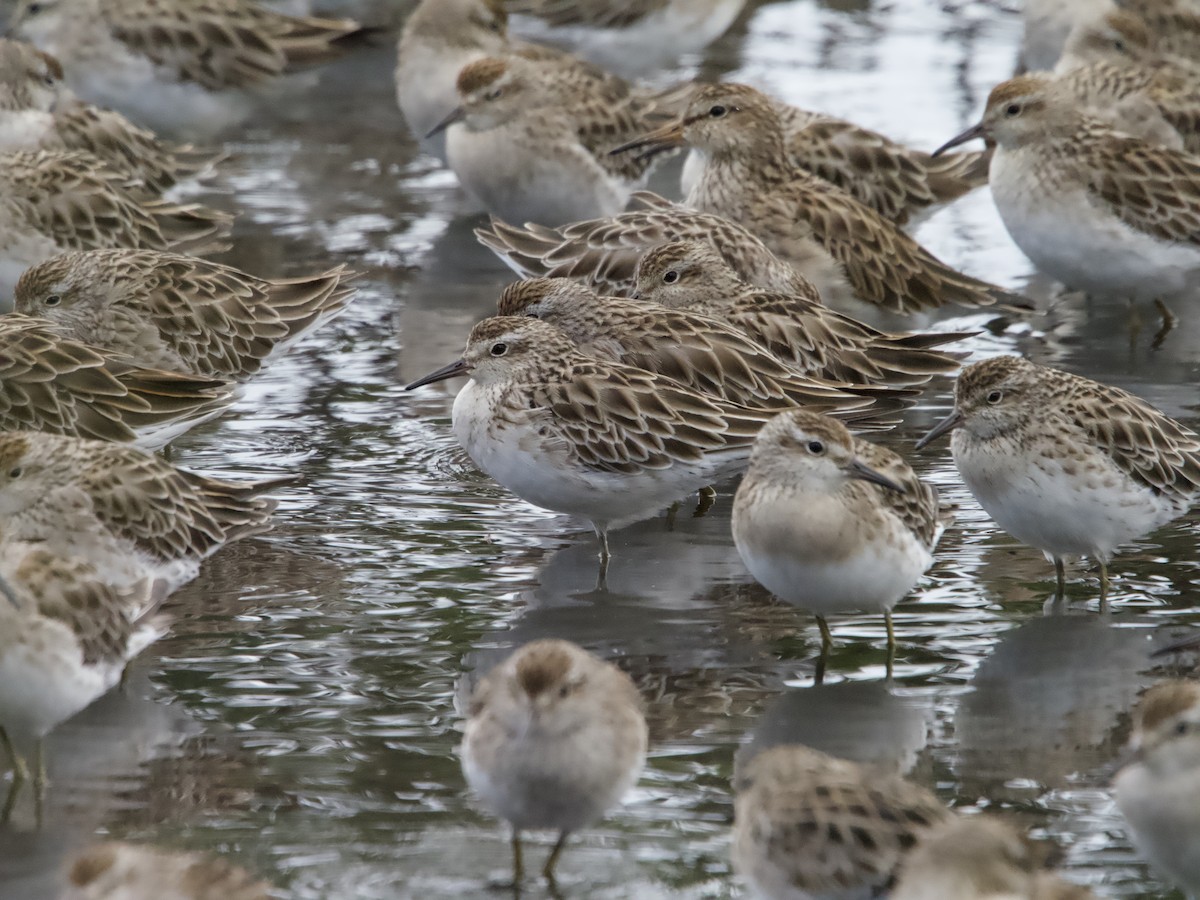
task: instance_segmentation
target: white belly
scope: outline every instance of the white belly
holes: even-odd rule
[[[1200,892],[1200,769],[1181,772],[1172,777],[1151,777],[1144,764],[1136,764],[1122,770],[1114,781],[1116,800],[1130,827],[1135,843],[1155,868],[1161,870],[1169,879],[1190,893]]]
[[[14,738],[24,741],[42,738],[57,725],[79,712],[114,686],[119,679],[124,661],[84,666],[79,646],[66,625],[38,618],[32,621],[26,620],[0,644],[0,723]],[[19,635],[21,643],[9,642]]]
[[[506,125],[483,132],[471,132],[462,124],[452,126],[447,133],[447,159],[463,187],[491,213],[513,223],[533,222],[554,226],[585,219],[614,215],[623,209],[633,186],[623,185],[606,173],[581,145],[550,140],[542,141],[519,119]]]
[[[37,110],[21,110],[19,111],[0,111],[0,152],[5,152],[56,147],[61,146],[55,127],[53,113]]]
[[[498,423],[489,394],[472,380],[457,395],[453,409],[453,429],[456,437],[478,467],[518,497],[541,508],[586,518],[600,529],[617,528],[650,517],[683,496],[731,475],[745,466],[749,449],[722,454],[713,454],[692,465],[679,463],[665,469],[626,474],[597,471],[581,467],[565,447],[548,446],[531,422],[532,414],[523,417],[523,421]]]
[[[1020,541],[1037,548],[1052,558],[1086,555],[1106,561],[1118,546],[1146,534],[1183,513],[1186,507],[1159,496],[1129,480],[1116,466],[1099,453],[1086,458],[1097,465],[1085,468],[1079,460],[1051,458],[1042,455],[1022,456],[1003,440],[984,442],[966,439],[960,431],[951,442],[955,461],[965,484],[998,526]]]
[[[414,139],[420,141],[422,148],[444,160],[446,159],[446,136],[444,132],[426,141],[425,135],[460,105],[460,99],[456,89],[457,76],[465,65],[486,55],[480,50],[466,50],[456,53],[447,48],[439,48],[439,52],[429,52],[423,47],[401,45],[395,75],[397,102]]]
[[[0,205],[0,313],[11,312],[13,308],[13,299],[16,283],[25,270],[67,249],[62,248],[49,236],[28,229],[23,221],[14,219],[4,220],[5,209]]]
[[[932,563],[932,554],[891,513],[879,512],[869,517],[841,505],[835,498],[799,495],[769,503],[746,504],[741,491],[735,503],[733,526],[735,544],[746,566],[755,579],[782,600],[820,615],[853,612],[880,612],[891,609],[911,588]]]
[[[1166,242],[1135,230],[1092,201],[1083,189],[1057,191],[1049,195],[1043,182],[1029,176],[1029,168],[1017,154],[998,150],[991,164],[989,179],[997,207],[1011,238],[1038,268],[1070,287],[1099,295],[1118,295],[1142,299],[1168,297],[1200,288],[1200,246]]]
[[[598,720],[594,726],[561,738],[540,734],[535,727],[525,736],[509,733],[503,746],[476,751],[475,723],[468,724],[463,747],[463,770],[469,785],[489,809],[519,829],[549,829],[574,831],[597,819],[618,802],[636,781],[642,767],[640,754],[630,754],[630,748],[614,745],[614,732]]]

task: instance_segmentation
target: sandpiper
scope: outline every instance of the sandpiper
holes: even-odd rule
[[[1189,894],[1200,892],[1200,855],[1195,851],[1200,841],[1200,686],[1193,682],[1169,681],[1150,687],[1134,711],[1134,738],[1131,753],[1113,779],[1115,799],[1130,828],[1134,841],[1153,866]]]
[[[69,886],[59,900],[148,900],[170,896],[174,900],[268,900],[272,894],[271,885],[257,878],[245,869],[219,857],[116,841],[106,841],[88,847],[73,857],[68,874]]]
[[[931,792],[894,774],[888,774],[799,745],[780,745],[760,752],[734,769],[735,814],[732,855],[735,869],[767,900],[811,900],[815,897],[876,897],[890,882],[901,859],[927,831],[952,815]]]
[[[745,0],[622,0],[618,4],[605,0],[500,0],[507,11],[520,17],[514,22],[514,29],[537,39],[570,47],[582,56],[604,67],[630,73],[639,73],[664,68],[682,56],[700,51],[727,30],[745,5]]]
[[[1055,565],[1058,595],[1064,592],[1064,557],[1087,555],[1099,563],[1102,602],[1108,595],[1107,563],[1118,547],[1154,530],[1186,512],[1200,490],[1200,437],[1129,392],[1070,373],[1005,355],[965,367],[956,384],[954,410],[917,443],[918,449],[952,430],[951,448],[959,474],[980,504],[1000,527],[1022,542],[1040,549]]]
[[[1041,900],[1095,900],[1096,895],[1084,886],[1069,883],[1047,868],[1056,855],[1053,847],[1030,839],[1007,822],[993,816],[975,815],[953,817],[925,834],[901,864],[898,880],[889,896],[894,900]]]
[[[138,364],[211,378],[245,380],[258,373],[264,364],[306,334],[342,311],[356,291],[345,284],[351,276],[342,266],[310,277],[273,280],[259,278],[234,268],[194,257],[147,250],[92,250],[56,256],[26,271],[15,286],[16,311],[46,319],[59,334],[124,356]]]
[[[197,175],[210,168],[217,158],[185,145],[170,145],[114,110],[102,109],[80,101],[62,84],[62,68],[56,59],[24,42],[0,39],[0,151],[21,150],[77,150],[89,152],[115,171],[137,181],[157,195],[184,179]]]
[[[1020,58],[1022,69],[1029,71],[1047,71],[1054,68],[1060,57],[1067,39],[1073,28],[1080,24],[1098,20],[1117,7],[1113,0],[1027,0],[1022,5],[1022,13],[1024,30]]]
[[[496,308],[500,316],[526,316],[544,321],[561,329],[586,352],[668,377],[693,390],[745,406],[780,409],[797,407],[827,412],[860,428],[895,425],[893,414],[915,400],[913,392],[876,384],[849,385],[803,374],[785,364],[735,328],[710,316],[598,295],[571,279],[529,279],[506,286]]]
[[[1153,52],[1144,23],[1131,13],[1119,11],[1073,29],[1055,72],[1055,84],[1070,92],[1085,108],[1086,113],[1109,122],[1118,130],[1173,149],[1185,149],[1192,153],[1200,152],[1200,70]]]
[[[0,303],[11,298],[18,276],[27,268],[64,251],[110,247],[164,249],[196,253],[222,247],[219,239],[229,232],[233,217],[201,206],[143,199],[125,175],[115,172],[92,155],[77,151],[0,152]]]
[[[609,558],[607,532],[649,517],[689,493],[717,483],[745,469],[755,435],[773,412],[743,407],[697,393],[664,376],[587,355],[560,329],[533,318],[493,317],[474,326],[463,357],[409,385],[408,390],[453,377],[471,376],[453,401],[453,433],[478,467],[520,498],[542,508],[583,517],[591,521],[600,540],[602,564]]]
[[[823,662],[832,640],[825,616],[850,612],[882,612],[885,619],[890,663],[895,643],[891,611],[933,563],[933,552],[948,519],[948,511],[940,507],[937,488],[920,480],[906,462],[894,452],[851,435],[844,425],[819,414],[798,410],[781,413],[760,431],[746,474],[735,494],[732,519],[733,542],[753,577],[779,598],[815,614],[821,632]]]
[[[934,348],[971,335],[964,333],[885,333],[825,306],[813,285],[800,282],[790,291],[768,291],[747,283],[710,245],[695,241],[668,242],[647,252],[638,265],[634,294],[639,300],[711,316],[726,321],[785,362],[807,373],[846,383],[914,387],[925,385],[933,376],[955,372],[960,367],[959,355]]]
[[[1012,238],[1037,267],[1069,286],[1095,294],[1154,299],[1195,293],[1200,285],[1200,158],[1128,135],[1082,112],[1078,101],[1044,77],[1022,76],[998,85],[991,93],[982,121],[949,141],[942,150],[985,136],[998,144],[990,168],[990,182],[995,203]]]
[[[489,810],[511,824],[515,883],[519,885],[523,873],[520,832],[531,829],[553,829],[560,835],[543,868],[543,876],[553,882],[555,865],[569,835],[595,820],[620,801],[637,780],[645,760],[648,731],[637,690],[628,675],[567,640],[537,640],[519,648],[482,680],[472,695],[462,748],[462,766],[469,786]]]
[[[770,99],[769,108],[782,130],[790,163],[839,187],[892,222],[904,225],[986,183],[990,151],[977,151],[933,158],[930,154],[901,145],[883,135],[839,118]],[[704,152],[693,147],[682,174],[682,190],[686,197],[700,180],[707,164]]]
[[[508,17],[501,0],[424,0],[408,18],[398,46],[398,60],[395,75],[398,103],[412,132],[422,138],[422,146],[442,158],[446,158],[444,136],[434,128],[462,102],[456,84],[463,68],[486,57],[519,59],[538,64],[543,88],[551,89],[570,114],[596,118],[590,138],[610,140],[607,150],[623,139],[617,133],[603,133],[619,111],[667,102],[682,103],[683,87],[665,90],[643,88],[554,47],[517,40],[508,35]]]
[[[617,149],[622,152],[638,149],[649,153],[686,142],[705,153],[704,171],[686,199],[687,206],[739,221],[784,260],[811,255],[814,243],[830,265],[840,269],[850,295],[869,304],[902,313],[954,304],[983,307],[1000,301],[1023,302],[1006,290],[955,271],[929,253],[893,223],[836,186],[791,164],[787,151],[784,132],[769,98],[748,85],[716,84],[697,87],[682,119]],[[821,291],[828,302],[837,298]]]
[[[129,446],[44,433],[15,431],[0,433],[0,517],[4,524],[4,538],[39,543],[47,552],[66,557],[80,556],[96,568],[100,578],[113,586],[128,586],[148,577],[165,581],[171,591],[195,577],[201,561],[232,541],[270,529],[270,514],[278,502],[261,495],[293,479],[287,478],[253,482],[227,482],[179,469],[158,457]]]
[[[253,95],[286,72],[327,59],[338,52],[336,44],[362,30],[355,21],[286,16],[248,0],[214,0],[202,4],[175,0],[23,0],[9,21],[9,35],[28,41],[57,58],[63,65],[68,86],[87,101],[126,112],[141,123],[180,132],[208,132],[237,120],[253,107]]]
[[[85,557],[59,557],[36,544],[7,539],[0,543],[0,746],[11,756],[15,779],[0,821],[10,813],[19,785],[31,775],[24,748],[32,749],[34,762],[33,781],[39,795],[46,779],[41,743],[52,729],[92,703],[117,684],[128,662],[164,633],[163,621],[155,614],[166,593],[166,584],[146,577],[124,588],[111,585]]]
[[[0,412],[0,430],[26,429],[110,441],[129,442],[148,449],[158,449],[191,428],[224,412],[234,400],[229,381],[137,366],[127,357],[58,334],[51,322],[22,315],[0,315],[0,387],[6,399]]]
[[[466,65],[484,57],[502,55],[512,52],[514,45],[507,37],[507,17],[500,0],[423,0],[407,18],[399,41],[395,74],[397,102],[411,131],[419,138],[427,134],[453,109],[461,102],[456,86],[458,75]],[[430,144],[431,149],[438,157],[445,158],[444,134]]]
[[[494,214],[518,221],[543,221],[557,224],[595,215],[612,215],[622,210],[632,191],[641,184],[654,160],[649,157],[615,157],[609,152],[627,138],[645,130],[647,123],[664,117],[653,101],[614,90],[593,78],[565,78],[560,64],[515,56],[486,57],[466,65],[456,81],[461,103],[425,136],[432,137],[447,127],[446,159],[465,189]]]
[[[810,283],[824,296],[832,296],[846,284],[838,266],[813,241],[805,258],[793,257],[795,266],[779,258],[759,239],[735,221],[683,207],[648,191],[638,191],[631,197],[635,209],[614,216],[578,222],[554,228],[531,223],[518,227],[494,218],[489,227],[476,229],[476,237],[521,277],[572,277],[601,293],[627,296],[634,290],[636,265],[646,251],[671,240],[694,240],[709,243],[744,280],[768,290],[803,292]]]

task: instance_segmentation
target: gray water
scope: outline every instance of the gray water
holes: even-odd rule
[[[1068,875],[1114,897],[1169,897],[1131,848],[1106,787],[1105,765],[1120,751],[1135,693],[1168,670],[1152,670],[1149,653],[1196,623],[1196,525],[1184,520],[1119,555],[1111,616],[1098,613],[1095,571],[1071,569],[1070,614],[1045,616],[1053,570],[1038,554],[997,532],[958,482],[944,445],[916,455],[911,442],[949,406],[950,382],[936,382],[903,427],[885,438],[963,506],[928,578],[897,611],[898,658],[893,682],[885,682],[883,628],[877,617],[839,617],[825,685],[812,685],[819,639],[813,619],[774,602],[750,581],[729,539],[730,487],[704,517],[657,518],[615,534],[607,585],[598,587],[594,540],[586,524],[527,507],[474,470],[449,433],[449,392],[435,387],[406,395],[403,384],[457,357],[471,323],[488,314],[509,275],[470,235],[477,218],[450,175],[417,151],[393,106],[391,36],[324,69],[311,92],[252,121],[224,142],[231,158],[197,197],[240,214],[229,262],[264,275],[295,275],[343,263],[364,274],[352,309],[257,380],[234,413],[189,435],[173,448],[176,463],[205,472],[249,477],[295,472],[301,483],[284,491],[274,533],[225,548],[170,604],[174,630],[136,662],[129,684],[51,734],[47,824],[38,830],[28,798],[0,833],[0,898],[50,898],[71,850],[103,836],[220,853],[273,881],[287,898],[488,898],[509,864],[507,833],[469,800],[457,760],[459,681],[519,643],[545,635],[572,639],[616,661],[639,682],[647,701],[653,739],[647,771],[625,807],[575,838],[559,869],[563,897],[728,897],[741,893],[728,861],[732,758],[744,743],[791,740],[901,769],[955,806],[1001,809],[1066,847]],[[924,147],[936,146],[974,120],[990,86],[1012,71],[1019,17],[992,3],[797,1],[757,5],[721,42],[662,78],[699,75],[751,81],[801,105],[832,111]],[[1189,318],[1155,351],[1149,310],[1138,332],[1129,306],[1067,298],[1028,325],[971,344],[980,353],[1011,351],[1120,384],[1192,423],[1199,351]],[[986,191],[980,191],[922,225],[918,237],[959,268],[1041,296],[1043,289],[1003,230]],[[946,328],[986,322],[975,315],[943,320]]]

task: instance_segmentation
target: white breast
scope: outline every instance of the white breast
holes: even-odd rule
[[[997,207],[1012,239],[1038,268],[1070,287],[1101,295],[1121,295],[1144,299],[1168,297],[1200,285],[1200,246],[1166,242],[1131,228],[1090,198],[1083,186],[1061,181],[1035,163],[1026,151],[1006,151],[999,147],[991,164],[989,179]]]

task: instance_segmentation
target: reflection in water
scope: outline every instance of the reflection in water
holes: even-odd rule
[[[791,739],[907,771],[956,805],[989,798],[1070,847],[1068,866],[1111,896],[1162,897],[1164,892],[1129,846],[1107,792],[1104,768],[1121,742],[1125,709],[1149,677],[1148,651],[1196,622],[1195,525],[1175,525],[1121,553],[1114,568],[1113,614],[1042,618],[1053,574],[1040,555],[999,535],[959,483],[944,447],[915,455],[911,442],[948,410],[950,383],[936,382],[901,430],[882,438],[962,506],[926,579],[896,610],[898,650],[894,684],[884,684],[883,627],[876,616],[839,618],[828,686],[810,689],[818,637],[812,617],[774,602],[749,581],[729,538],[730,485],[702,519],[681,506],[672,529],[663,515],[614,534],[607,582],[597,585],[595,541],[587,524],[528,507],[474,471],[448,432],[448,394],[405,395],[404,383],[458,356],[471,324],[489,314],[510,273],[473,243],[474,219],[450,176],[417,152],[395,112],[389,37],[319,72],[317,88],[289,109],[265,110],[225,145],[231,160],[196,199],[241,212],[228,262],[266,277],[291,277],[343,263],[362,274],[357,303],[250,386],[236,413],[191,433],[174,448],[174,462],[201,471],[253,477],[294,471],[273,533],[226,548],[170,603],[175,629],[136,665],[130,685],[58,729],[50,738],[48,827],[36,832],[28,805],[0,830],[0,897],[51,899],[69,857],[96,836],[219,854],[276,884],[287,898],[495,897],[486,884],[509,866],[507,834],[468,800],[457,757],[456,682],[528,639],[571,638],[630,672],[645,698],[652,735],[648,768],[625,808],[578,836],[560,874],[564,897],[724,897],[738,892],[729,870],[730,780],[738,749]],[[1020,23],[990,4],[780,2],[750,4],[737,30],[663,79],[699,72],[754,82],[803,107],[829,111],[929,149],[973,122],[989,87],[1009,74]],[[1194,420],[1196,346],[1186,318],[1158,352],[1129,332],[1127,307],[1066,297],[1030,324],[971,339],[976,353],[1018,352],[1132,389],[1183,421]],[[916,237],[952,265],[1011,286],[1025,286],[1031,268],[1006,237],[985,190],[923,223]],[[978,327],[982,320],[946,310],[944,328]],[[1086,571],[1070,592],[1072,606],[1092,600]],[[679,170],[668,169],[654,187],[674,194]]]
[[[971,692],[964,694],[953,720],[959,751],[956,768],[963,792],[981,797],[1028,797],[1032,790],[1063,787],[1075,773],[1096,771],[1117,757],[1123,736],[1118,726],[1142,687],[1154,679],[1141,674],[1148,666],[1153,644],[1144,628],[1117,627],[1111,618],[1086,615],[1054,615],[1030,621],[1006,633],[974,675]]]
[[[927,742],[930,714],[911,699],[897,696],[892,690],[877,682],[844,682],[788,691],[769,706],[758,719],[749,742],[738,751],[738,766],[744,765],[756,754],[770,747],[782,744],[803,744],[833,756],[875,766],[901,774],[910,773]]]

